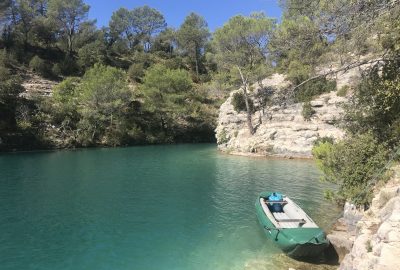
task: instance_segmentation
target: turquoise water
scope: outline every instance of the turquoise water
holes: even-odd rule
[[[286,259],[264,236],[255,216],[254,204],[257,194],[264,190],[277,190],[291,196],[324,228],[337,216],[338,209],[322,198],[323,184],[318,181],[319,174],[313,162],[301,160],[258,159],[225,155],[217,152],[215,145],[177,145],[171,146],[154,146],[107,149],[6,154],[0,155],[0,269],[116,269],[279,269]]]

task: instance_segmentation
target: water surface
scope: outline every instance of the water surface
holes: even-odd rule
[[[257,194],[265,190],[280,191],[292,197],[322,227],[328,226],[337,215],[338,209],[323,199],[322,192],[326,185],[318,181],[320,175],[312,161],[275,159],[259,159],[226,155],[218,153],[214,145],[177,145],[171,146],[154,146],[107,149],[6,154],[0,155],[0,269],[111,269],[115,270],[130,269],[195,269],[285,269],[296,262],[288,259],[266,239],[255,215],[254,204]]]

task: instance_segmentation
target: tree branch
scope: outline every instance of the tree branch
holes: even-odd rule
[[[313,80],[314,80],[325,77],[329,75],[336,74],[343,71],[343,72],[347,72],[349,70],[363,65],[377,63],[383,61],[390,61],[394,59],[384,59],[383,57],[381,58],[371,60],[357,61],[349,64],[345,66],[335,70],[331,70],[322,74],[317,75],[310,78],[306,80],[295,86],[292,90],[293,91],[305,84]]]

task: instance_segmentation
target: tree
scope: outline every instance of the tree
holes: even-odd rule
[[[81,131],[79,136],[81,143],[85,145],[90,144],[95,144],[100,142],[110,145],[118,145],[123,143],[126,134],[126,128],[127,124],[125,114],[129,111],[133,96],[132,92],[128,86],[126,72],[113,67],[95,64],[94,67],[88,70],[83,77],[78,89],[80,95],[79,99],[80,107],[79,111],[81,119],[78,125]]]
[[[173,56],[174,49],[176,46],[176,31],[172,28],[166,28],[166,29],[160,32],[155,38],[152,47],[152,52],[162,51],[168,53],[169,57]]]
[[[0,2],[0,30],[2,30],[2,28],[3,24],[7,23],[9,19],[9,15],[12,4],[12,0],[5,0]]]
[[[382,175],[377,174],[384,169],[387,159],[388,152],[385,145],[381,144],[375,139],[371,133],[364,134],[358,134],[350,136],[342,141],[334,143],[328,141],[317,144],[313,149],[313,156],[317,159],[317,164],[324,174],[323,180],[329,182],[339,185],[339,189],[336,192],[330,191],[326,194],[331,198],[342,202],[349,200],[359,206],[368,205],[372,198],[371,193],[373,187]]]
[[[163,15],[155,9],[148,6],[142,6],[134,9],[130,11],[124,8],[121,8],[114,12],[112,16],[109,24],[111,36],[112,36],[114,40],[123,39],[128,42],[128,47],[131,49],[141,42],[145,51],[149,50],[151,46],[151,39],[152,35],[162,30],[167,26]]]
[[[151,44],[151,39],[152,35],[166,28],[166,23],[164,17],[160,12],[155,9],[145,5],[146,6],[136,8],[131,11],[132,20],[133,26],[133,30],[138,38],[143,41],[144,50],[149,51]]]
[[[49,0],[48,13],[50,17],[58,26],[61,36],[65,38],[67,43],[67,52],[70,56],[74,51],[74,39],[76,35],[77,31],[82,23],[86,20],[90,7],[81,0],[71,0],[67,1],[59,0]]]
[[[232,18],[221,28],[216,30],[213,40],[216,51],[216,59],[219,66],[232,71],[237,71],[240,77],[242,90],[244,94],[247,113],[247,123],[250,133],[254,134],[254,128],[252,122],[252,113],[248,95],[249,85],[253,82],[254,78],[255,72],[259,66],[268,64],[268,42],[275,25],[275,20],[266,17],[263,13],[257,13],[250,16],[251,17],[236,16]]]
[[[160,127],[165,134],[171,135],[171,132],[178,132],[172,128],[178,121],[184,117],[185,113],[185,103],[193,87],[188,71],[182,70],[175,70],[169,69],[162,65],[159,64],[152,67],[147,70],[143,79],[143,83],[140,87],[140,91],[145,97],[145,109],[155,114],[155,119],[159,119]]]
[[[13,9],[14,17],[13,15],[14,24],[20,27],[20,31],[22,32],[23,36],[23,41],[25,48],[27,47],[29,34],[33,26],[33,22],[35,18],[36,12],[36,1],[22,0],[16,0],[13,4]]]
[[[183,23],[177,32],[177,41],[180,48],[194,60],[195,64],[195,69],[197,77],[199,76],[199,72],[200,58],[204,50],[205,45],[209,38],[210,34],[207,23],[204,18],[194,13],[190,13],[185,19]]]
[[[133,49],[134,45],[134,34],[132,28],[132,22],[131,15],[130,11],[125,8],[121,8],[114,12],[113,13],[110,22],[109,21],[110,34],[114,42],[119,39],[122,39],[127,41],[128,43],[128,47]]]
[[[15,129],[16,125],[16,107],[19,95],[23,90],[18,77],[12,74],[10,68],[9,70],[8,56],[4,50],[0,52],[0,131],[9,130]]]
[[[400,61],[391,61],[380,67],[375,67],[368,77],[364,78],[355,91],[352,103],[346,106],[346,128],[353,134],[369,131],[373,133],[375,138],[381,143],[385,142],[391,147],[399,145],[400,139]]]
[[[274,32],[271,40],[270,47],[275,59],[277,62],[280,69],[288,73],[288,78],[296,85],[309,78],[312,73],[314,68],[323,52],[326,51],[327,43],[324,37],[320,33],[317,25],[310,19],[304,16],[297,16],[294,18],[284,18]]]

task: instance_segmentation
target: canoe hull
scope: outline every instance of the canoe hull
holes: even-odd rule
[[[329,242],[326,238],[326,236],[322,229],[318,228],[289,228],[277,229],[265,214],[260,202],[260,197],[265,195],[267,193],[263,193],[257,199],[255,204],[257,217],[267,237],[273,241],[279,248],[289,256],[294,258],[311,257],[318,256],[329,246]]]

